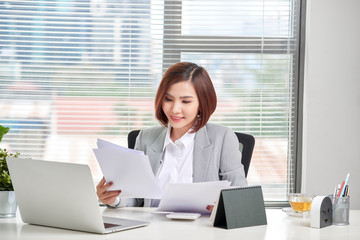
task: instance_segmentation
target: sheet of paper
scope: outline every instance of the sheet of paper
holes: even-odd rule
[[[145,154],[141,151],[131,149],[124,147],[121,146],[107,141],[99,138],[97,140],[97,145],[98,149],[118,149],[123,151],[136,153],[144,155]]]
[[[122,192],[120,195],[121,198],[145,198],[160,199],[162,194],[161,190],[157,184],[156,180],[151,168],[148,157],[146,155],[112,148],[93,149],[107,183],[111,181],[115,184],[108,189],[111,190],[121,190]]]
[[[157,211],[164,212],[188,212],[206,214],[210,214],[210,211],[205,208],[209,205],[214,205],[218,199],[220,190],[227,188],[231,185],[229,181],[214,181],[212,182],[188,183],[169,184],[164,192]]]

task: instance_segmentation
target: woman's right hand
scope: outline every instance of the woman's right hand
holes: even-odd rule
[[[97,191],[96,192],[99,199],[102,203],[107,204],[111,204],[115,202],[116,198],[117,197],[118,197],[121,192],[121,190],[115,191],[107,191],[113,184],[112,182],[106,183],[104,176],[101,181],[99,183],[96,188]]]

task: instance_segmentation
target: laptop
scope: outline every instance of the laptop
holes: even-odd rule
[[[57,162],[29,159],[14,158],[7,158],[7,162],[14,188],[15,193],[21,217],[23,222],[38,225],[103,234],[145,226],[149,224],[148,222],[117,218],[106,217],[102,217],[91,173],[88,166],[81,164]]]

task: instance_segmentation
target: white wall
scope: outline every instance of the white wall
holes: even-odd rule
[[[307,7],[305,66],[304,103],[303,173],[302,191],[319,195],[325,195],[333,192],[335,185],[342,182],[345,178],[347,173],[351,174],[349,182],[351,199],[350,204],[352,209],[360,209],[360,80],[360,0],[307,0]]]

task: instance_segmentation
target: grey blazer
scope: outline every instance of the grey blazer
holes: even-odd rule
[[[241,163],[241,153],[239,150],[239,143],[235,134],[230,128],[216,124],[208,123],[197,132],[194,140],[193,173],[193,181],[196,182],[215,181],[220,180],[229,180],[233,186],[247,186],[247,181],[245,177],[244,167]],[[136,140],[135,149],[143,151],[149,158],[153,172],[156,174],[159,168],[163,152],[163,147],[167,129],[160,126],[142,130],[141,130]]]

